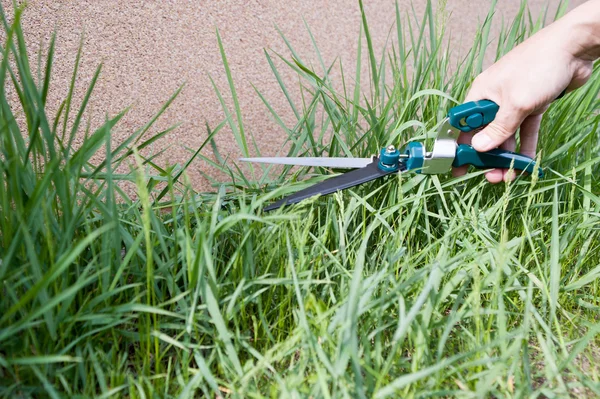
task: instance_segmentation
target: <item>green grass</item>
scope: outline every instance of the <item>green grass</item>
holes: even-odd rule
[[[226,37],[218,40],[229,84],[225,91],[213,86],[227,116],[221,124],[207,129],[207,138],[184,165],[157,165],[144,149],[173,128],[149,136],[153,124],[172,100],[122,144],[111,142],[111,133],[126,111],[110,118],[94,131],[82,119],[100,69],[91,82],[81,105],[71,101],[78,70],[74,67],[71,90],[55,116],[45,110],[53,59],[54,37],[38,67],[31,67],[20,25],[21,8],[9,22],[1,11],[5,39],[0,66],[0,388],[1,397],[127,397],[131,398],[246,397],[404,397],[408,398],[599,397],[600,223],[600,137],[597,129],[600,85],[597,68],[590,83],[552,105],[543,121],[539,155],[548,175],[541,180],[524,177],[511,184],[488,185],[479,171],[460,178],[403,174],[272,213],[260,212],[266,202],[332,174],[325,170],[260,168],[244,169],[219,154],[212,138],[228,125],[245,155],[260,152],[242,121],[242,114],[257,111],[240,108],[226,58]],[[514,22],[504,24],[497,48],[487,48],[494,8],[480,26],[469,54],[451,54],[441,14],[398,13],[386,48],[374,49],[365,17],[362,22],[355,76],[346,75],[340,62],[326,63],[313,40],[318,66],[308,65],[283,35],[290,54],[264,53],[297,121],[287,126],[257,87],[256,92],[288,138],[281,154],[297,155],[369,156],[385,145],[429,138],[447,109],[462,99],[481,67],[485,50],[500,56],[542,26],[542,19],[533,19],[524,3]],[[197,158],[204,158],[230,177],[209,194],[193,191],[184,171]],[[277,65],[295,70],[301,83],[282,81]],[[76,134],[88,137],[79,148],[72,147]],[[136,196],[128,196],[123,184],[136,184]],[[201,150],[213,148],[216,161],[210,161]],[[361,75],[363,54],[368,61],[367,76]],[[91,163],[94,154],[106,154],[102,162]],[[300,102],[291,94],[300,89]],[[130,173],[118,172],[130,164]]]

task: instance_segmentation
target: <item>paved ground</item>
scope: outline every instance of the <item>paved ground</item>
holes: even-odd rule
[[[291,113],[263,54],[264,47],[288,55],[275,25],[285,34],[304,58],[315,59],[310,39],[304,26],[303,17],[310,27],[326,61],[331,62],[338,56],[351,76],[355,62],[360,16],[358,2],[353,0],[308,1],[296,0],[281,1],[271,0],[189,1],[184,0],[152,1],[87,0],[31,0],[23,18],[31,48],[36,49],[42,41],[47,42],[54,28],[58,34],[55,71],[50,101],[53,108],[65,97],[77,48],[84,32],[84,43],[78,94],[80,96],[98,64],[103,62],[103,69],[89,115],[93,125],[103,120],[106,112],[113,114],[130,104],[134,107],[115,136],[117,141],[148,120],[184,81],[185,88],[159,125],[163,127],[181,121],[182,126],[155,147],[154,152],[166,145],[173,145],[168,156],[168,162],[182,162],[188,155],[184,147],[197,148],[206,137],[206,123],[214,127],[224,116],[208,77],[212,75],[217,86],[227,94],[227,82],[218,49],[215,28],[220,29],[238,92],[246,126],[254,133],[265,155],[274,155],[284,138],[251,86],[252,82],[288,121],[292,122]],[[448,0],[446,9],[452,13],[449,23],[455,53],[466,53],[478,21],[487,13],[490,1]],[[394,0],[367,0],[365,6],[376,49],[381,49],[394,19]],[[498,2],[498,12],[508,21],[518,9],[519,0],[503,0]],[[192,178],[196,188],[207,188],[207,182],[196,171],[201,168],[210,172],[204,164],[198,162],[192,170]],[[217,141],[222,151],[235,153],[236,146],[229,134],[222,134]],[[534,15],[538,13],[545,1],[529,0]],[[283,69],[282,78],[294,87],[294,75]],[[423,0],[414,0],[416,12],[421,15],[425,7]],[[410,11],[410,0],[399,0],[401,11]],[[498,34],[499,17],[492,28],[492,35]],[[6,9],[13,0],[1,0]],[[550,0],[552,11],[556,8],[557,0]],[[584,1],[572,1],[573,6]]]

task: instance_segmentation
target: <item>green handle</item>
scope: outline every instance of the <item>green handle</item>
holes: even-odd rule
[[[452,108],[450,109],[448,114],[449,122],[452,126],[464,132],[468,132],[482,127],[493,121],[500,107],[495,102],[488,100],[481,100],[479,101],[468,102]]]
[[[462,144],[457,147],[456,155],[453,164],[454,167],[468,165],[472,165],[477,168],[481,169],[504,168],[510,168],[512,163],[513,170],[521,170],[533,174],[536,163],[535,160],[524,155],[504,150],[495,149],[485,152],[477,152],[471,145]],[[544,173],[541,167],[538,170],[538,177],[543,177]]]
[[[448,113],[449,122],[454,127],[463,132],[469,132],[483,127],[493,121],[500,107],[494,102],[490,100],[480,100],[465,103],[450,109]],[[565,88],[560,94],[554,101],[555,101],[563,97],[567,93]]]
[[[460,144],[457,148],[455,159],[452,165],[455,167],[467,165],[471,165],[481,169],[504,168],[510,168],[512,163],[514,170],[522,170],[532,174],[536,164],[532,158],[516,153],[503,150],[495,149],[482,153],[477,152],[469,145]],[[490,100],[480,100],[465,103],[450,109],[448,114],[449,124],[463,132],[469,132],[483,127],[493,121],[500,107],[494,102]],[[543,177],[544,173],[541,167],[537,169],[539,177]],[[555,99],[557,100],[563,97],[566,93],[566,89]]]

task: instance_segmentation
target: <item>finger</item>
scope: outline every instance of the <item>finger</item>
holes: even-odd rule
[[[516,140],[515,135],[511,135],[500,147],[501,149],[513,152],[516,150]],[[502,168],[502,180],[507,182],[510,181],[514,181],[516,177],[515,171],[508,168]]]
[[[536,150],[538,134],[542,117],[542,113],[538,115],[531,115],[525,118],[520,127],[520,136],[521,140],[520,153],[521,153],[534,159]],[[516,170],[504,169],[503,172],[502,180],[507,181],[514,181],[517,175]],[[501,147],[502,148],[514,152],[516,148],[515,137],[511,136]]]
[[[536,154],[537,143],[539,130],[542,118],[542,114],[538,115],[531,115],[526,118],[521,125],[520,130],[520,153],[529,157],[534,158]]]
[[[470,87],[468,92],[464,99],[464,103],[472,101],[476,101],[486,99],[485,94],[484,87],[487,87],[487,85],[481,83],[482,78],[480,74],[473,82]]]
[[[485,174],[486,179],[491,183],[494,184],[501,182],[503,180],[503,176],[504,172],[503,169],[493,169],[491,170]]]
[[[514,152],[516,149],[516,139],[514,134],[510,136],[498,147],[501,149],[508,151]]]
[[[573,77],[570,83],[566,89],[567,93],[576,89],[582,86],[588,81],[591,76],[593,69],[593,62],[587,61],[577,67],[573,75]]]
[[[484,98],[480,93],[478,90],[471,90],[466,96],[464,99],[463,103],[465,103],[473,101],[478,101],[484,99]]]
[[[457,177],[462,176],[466,174],[468,169],[468,165],[464,165],[464,166],[457,167],[453,167],[452,170],[452,176]]]
[[[494,121],[493,121],[473,137],[472,144],[475,149],[480,152],[484,152],[498,147],[515,133],[515,132],[527,115],[520,112],[509,106],[500,107],[500,109]]]
[[[499,183],[503,181],[510,181],[514,180],[515,176],[514,172],[512,172],[507,168],[498,168],[490,171],[485,174],[486,178],[490,183],[494,184]],[[516,136],[512,135],[505,140],[500,146],[501,149],[509,151],[514,152],[516,148],[516,142],[515,137]]]

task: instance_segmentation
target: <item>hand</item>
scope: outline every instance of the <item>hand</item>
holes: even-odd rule
[[[535,158],[538,134],[542,116],[550,103],[556,99],[566,87],[568,91],[582,86],[590,77],[592,70],[592,57],[582,56],[577,53],[580,49],[577,44],[570,40],[571,34],[565,30],[572,30],[568,20],[559,20],[536,34],[516,47],[475,79],[464,102],[486,99],[491,100],[500,106],[494,121],[474,136],[470,133],[462,133],[457,142],[463,144],[471,144],[477,151],[484,152],[498,147],[510,151],[516,151],[515,133],[520,127],[520,153]],[[488,181],[494,183],[515,179],[514,173],[508,173],[510,169],[495,169],[485,174]],[[466,173],[466,166],[452,170],[455,177]]]

